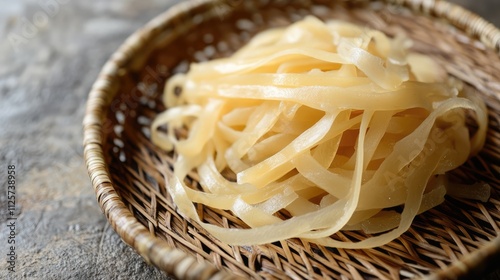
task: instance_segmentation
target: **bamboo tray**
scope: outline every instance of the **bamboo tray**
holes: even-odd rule
[[[99,204],[115,231],[146,260],[173,277],[181,279],[228,279],[232,278],[279,279],[322,279],[326,278],[359,279],[367,278],[400,279],[419,277],[440,278],[470,277],[481,272],[500,257],[500,31],[479,17],[459,7],[443,1],[411,0],[359,1],[334,0],[282,1],[241,0],[225,1],[185,1],[160,15],[130,37],[104,66],[90,93],[84,123],[84,150],[87,167]],[[463,182],[486,181],[493,187],[491,199],[486,203],[449,198],[441,205],[416,217],[409,231],[396,240],[384,246],[367,250],[347,250],[321,247],[298,239],[251,247],[229,246],[218,241],[196,224],[182,218],[177,212],[164,186],[165,178],[171,175],[172,156],[154,146],[149,139],[149,126],[155,115],[165,109],[160,101],[165,80],[174,73],[187,70],[188,62],[226,56],[237,49],[259,31],[270,27],[286,25],[311,13],[323,19],[336,18],[376,28],[390,35],[403,32],[414,41],[414,50],[429,55],[445,66],[448,72],[476,89],[487,102],[489,109],[489,128],[487,143],[482,152],[453,173],[454,178]],[[228,227],[245,226],[228,213],[199,207],[205,221]],[[356,232],[342,232],[336,237],[351,239],[361,238]]]

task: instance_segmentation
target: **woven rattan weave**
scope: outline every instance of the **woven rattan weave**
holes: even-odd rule
[[[463,9],[443,1],[412,0],[376,1],[328,1],[324,0],[288,1],[207,1],[185,2],[162,14],[130,37],[105,65],[89,96],[84,123],[84,137],[85,159],[98,202],[116,232],[145,259],[170,275],[182,279],[205,279],[254,278],[281,279],[368,278],[393,279],[419,277],[452,278],[475,274],[500,255],[500,31],[480,18]],[[493,187],[491,198],[487,203],[447,198],[445,203],[417,217],[410,230],[396,240],[382,247],[365,250],[347,250],[321,247],[298,239],[251,247],[229,246],[213,238],[198,225],[187,220],[178,214],[165,188],[165,179],[171,175],[172,154],[165,153],[151,143],[149,126],[155,115],[165,109],[160,101],[165,80],[174,73],[187,70],[189,63],[228,55],[250,39],[253,34],[269,27],[286,25],[310,14],[325,19],[342,19],[381,30],[390,35],[404,33],[413,40],[415,50],[429,55],[446,67],[447,71],[473,87],[487,102],[489,109],[489,129],[487,142],[482,152],[453,173],[453,179],[462,182],[486,181]],[[199,214],[208,222],[227,227],[246,227],[243,223],[229,214],[199,206]],[[358,232],[341,232],[335,238],[356,240],[364,237]],[[192,183],[196,184],[196,174],[191,175]]]

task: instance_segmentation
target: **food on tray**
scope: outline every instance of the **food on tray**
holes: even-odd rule
[[[323,22],[315,17],[308,17],[287,27],[263,31],[230,57],[192,64],[188,73],[173,76],[165,86],[164,101],[168,109],[157,116],[152,125],[152,141],[166,151],[175,151],[174,174],[167,183],[167,187],[180,213],[197,222],[221,241],[240,245],[262,244],[297,237],[328,246],[351,248],[364,248],[382,245],[398,237],[409,228],[415,216],[441,203],[447,193],[483,200],[488,198],[490,188],[486,185],[461,186],[449,182],[445,174],[460,165],[481,149],[485,140],[487,124],[487,112],[483,102],[465,89],[461,83],[448,77],[445,70],[430,57],[409,52],[411,41],[401,36],[390,38],[381,32],[339,21]],[[250,228],[227,228],[207,223],[201,219],[194,204],[202,204],[212,208],[230,211]],[[329,237],[341,230],[363,230],[374,235],[358,242],[345,242]],[[474,120],[475,128],[472,132],[465,123],[468,118]],[[188,182],[189,175],[194,173],[199,186]]]

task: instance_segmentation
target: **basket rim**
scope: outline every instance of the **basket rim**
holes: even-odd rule
[[[124,242],[133,248],[149,263],[172,276],[179,279],[241,279],[227,271],[217,269],[214,265],[205,260],[201,261],[179,249],[170,247],[167,242],[151,234],[147,228],[141,223],[137,219],[121,199],[114,186],[104,158],[103,142],[102,138],[107,108],[117,91],[117,85],[116,81],[120,74],[120,69],[134,63],[131,59],[141,51],[148,42],[160,34],[169,24],[182,22],[184,17],[194,11],[204,10],[209,15],[214,15],[213,4],[222,0],[191,0],[178,3],[154,18],[141,28],[128,37],[125,41],[112,55],[103,67],[92,87],[87,100],[86,109],[83,121],[83,138],[84,158],[89,176],[99,205],[113,229],[117,232]],[[476,14],[460,6],[441,0],[363,0],[363,2],[381,1],[388,4],[393,4],[406,7],[417,13],[430,14],[435,17],[447,20],[449,24],[465,32],[470,36],[477,38],[489,48],[494,50],[500,56],[500,29]],[[431,279],[457,278],[466,274],[469,269],[476,267],[479,263],[500,256],[500,235],[486,244],[481,250],[477,250],[426,278]]]

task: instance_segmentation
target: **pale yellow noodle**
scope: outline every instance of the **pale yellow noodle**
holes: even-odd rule
[[[340,21],[325,22],[313,17],[308,17],[285,28],[277,28],[262,32],[230,57],[192,64],[188,73],[174,75],[166,84],[163,99],[169,109],[157,116],[152,125],[152,141],[161,148],[175,153],[174,174],[166,184],[168,191],[181,214],[198,223],[218,239],[229,244],[246,245],[268,243],[291,238],[302,238],[322,245],[349,248],[368,248],[382,245],[398,237],[409,228],[415,216],[443,202],[447,193],[485,201],[489,194],[489,187],[482,184],[474,191],[448,181],[445,174],[460,165],[480,150],[485,141],[487,118],[486,108],[481,99],[465,91],[461,83],[448,78],[445,71],[430,57],[409,52],[411,42],[403,37],[391,38],[380,32]],[[197,204],[231,212],[244,223],[243,228],[211,224],[199,218]],[[353,242],[340,241],[330,237],[340,230],[362,230],[375,236]],[[470,111],[477,125],[476,133],[470,138],[465,111]],[[185,180],[192,171],[198,172],[200,189],[187,184]],[[184,138],[177,133],[186,129]],[[393,206],[400,206],[401,211],[395,211]]]

